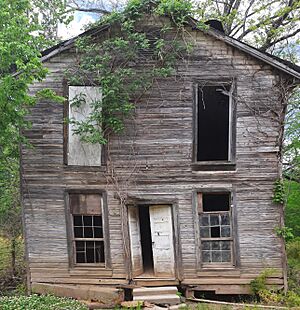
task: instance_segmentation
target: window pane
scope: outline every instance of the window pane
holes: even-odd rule
[[[230,237],[231,235],[231,233],[230,226],[225,226],[221,227],[221,236],[224,237]]]
[[[82,220],[82,216],[80,215],[74,215],[73,218],[73,222],[74,226],[81,226],[83,225]]]
[[[209,227],[201,227],[200,230],[200,234],[201,238],[209,238],[210,236],[209,231],[210,233],[210,231]]]
[[[83,252],[77,252],[76,255],[76,263],[86,263],[85,258],[85,253]]]
[[[102,226],[102,216],[93,216],[94,226]]]
[[[83,216],[84,226],[92,226],[93,225],[92,222],[92,216]]]
[[[85,242],[83,241],[76,241],[75,243],[76,247],[76,251],[85,251]]]
[[[103,238],[103,232],[102,228],[98,227],[95,227],[94,230],[94,238]]]
[[[211,246],[212,250],[220,250],[221,248],[221,241],[213,241],[211,242],[212,246],[212,248]]]
[[[231,251],[222,251],[222,262],[231,262]]]
[[[222,258],[221,251],[212,251],[212,262],[222,262]]]
[[[102,241],[97,241],[96,243],[95,241],[96,253],[96,262],[99,263],[104,263],[105,261],[104,244],[104,242]]]
[[[214,238],[219,238],[220,236],[220,227],[218,226],[214,227],[211,227],[211,237]]]
[[[211,262],[211,252],[209,251],[202,251],[202,261],[205,262]]]
[[[221,244],[221,249],[224,250],[230,250],[231,246],[231,241],[222,241]]]
[[[210,226],[218,226],[220,224],[219,221],[219,215],[210,215]]]
[[[210,250],[211,249],[210,244],[211,246],[211,242],[209,241],[203,241],[202,244],[202,250]]]
[[[77,238],[83,238],[83,228],[81,227],[74,227],[74,237]]]
[[[209,226],[209,216],[207,215],[202,215],[200,218],[200,226]]]
[[[95,250],[94,241],[87,241],[86,244],[86,251],[87,263],[93,263],[97,262],[95,260]]]
[[[93,238],[93,228],[91,227],[84,227],[84,238]]]
[[[221,217],[221,225],[230,225],[230,220],[229,213],[225,213],[227,214],[222,214]]]

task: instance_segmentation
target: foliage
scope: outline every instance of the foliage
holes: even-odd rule
[[[22,309],[39,310],[88,310],[87,306],[77,301],[71,299],[65,298],[61,298],[55,297],[51,295],[40,295],[42,296],[35,295],[27,296],[4,297],[0,298],[0,310],[18,310]]]
[[[300,207],[300,183],[294,181],[288,180],[285,181],[285,186],[287,194],[287,202],[285,212],[285,223],[288,227],[292,228],[293,232],[294,235],[300,237],[300,211],[299,213]]]
[[[293,229],[285,226],[281,227],[275,227],[275,234],[276,232],[277,236],[280,236],[286,241],[292,240],[294,238]]]
[[[24,248],[24,243],[22,238],[20,237],[17,238],[15,244],[16,259],[15,266],[15,271],[12,276],[11,263],[12,258],[11,253],[11,240],[0,237],[0,296],[4,294],[11,294],[17,290],[18,295],[20,293],[20,289],[24,286],[25,276]]]
[[[102,94],[102,99],[92,103],[92,112],[86,120],[79,121],[74,119],[69,120],[75,127],[74,132],[79,135],[84,142],[106,144],[109,133],[120,133],[124,128],[124,123],[134,111],[136,104],[152,85],[155,80],[172,75],[175,71],[177,59],[191,48],[178,39],[165,40],[163,34],[168,29],[163,29],[161,35],[155,34],[150,40],[145,33],[138,30],[138,23],[144,14],[148,13],[152,10],[151,1],[141,0],[132,0],[122,13],[113,13],[102,20],[100,24],[109,24],[112,28],[113,35],[99,43],[92,37],[80,38],[77,42],[77,47],[81,56],[79,65],[76,69],[69,72],[69,83],[73,85],[94,85],[100,87]],[[180,14],[180,18],[176,19],[176,24],[179,29],[184,21],[183,14],[186,10],[178,8],[178,6],[163,7],[161,14],[173,14],[174,18],[176,13]],[[71,103],[78,107],[84,100],[84,96],[79,96]],[[152,53],[152,58],[149,62],[148,56],[144,56],[143,52]]]
[[[284,183],[282,179],[278,179],[274,184],[273,195],[273,201],[274,203],[283,204],[285,201],[285,192]]]
[[[259,300],[261,302],[271,305],[282,305],[290,307],[296,307],[300,306],[300,302],[299,285],[295,291],[295,287],[290,287],[290,288],[286,295],[282,292],[267,288],[267,278],[273,274],[275,270],[269,269],[265,269],[260,275],[250,282],[250,287],[252,292]]]
[[[272,275],[275,271],[272,269],[266,269],[258,276],[253,280],[250,283],[251,292],[255,295],[259,295],[260,293],[260,292],[268,290],[267,289],[267,284],[266,282],[268,277]]]
[[[294,292],[300,295],[300,238],[298,237],[287,243],[287,247],[288,267],[288,281],[289,289]]]
[[[280,53],[282,45],[286,45],[287,40],[291,38],[296,41],[297,36],[300,32],[299,26],[300,6],[300,0],[294,0],[287,1],[277,0],[255,0],[251,1],[243,0],[238,1],[232,0],[218,1],[220,0],[202,0],[196,2],[198,6],[198,18],[206,20],[213,18],[221,20],[228,35],[235,37],[259,48],[264,51],[267,50],[271,51],[271,49],[275,52]]]

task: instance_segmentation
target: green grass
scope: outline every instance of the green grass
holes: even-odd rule
[[[0,310],[88,310],[87,306],[75,300],[70,299],[66,298],[61,298],[55,297],[51,295],[40,295],[42,296],[34,295],[29,296],[24,296],[4,297],[0,298]]]

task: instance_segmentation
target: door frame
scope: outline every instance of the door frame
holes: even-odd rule
[[[127,259],[128,273],[128,277],[131,281],[133,278],[133,269],[131,256],[130,245],[130,238],[128,216],[128,207],[133,206],[138,207],[144,205],[169,205],[171,209],[172,219],[173,236],[174,258],[175,279],[181,281],[183,278],[182,262],[181,243],[179,238],[180,234],[178,214],[178,202],[176,199],[160,198],[156,198],[154,199],[146,197],[143,199],[134,197],[130,197],[127,201],[126,206],[126,219],[122,219],[126,221],[129,247],[129,255],[125,258]]]

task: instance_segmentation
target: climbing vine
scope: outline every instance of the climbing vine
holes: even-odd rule
[[[189,1],[171,1],[163,0],[154,5],[152,1],[146,0],[131,0],[122,13],[114,12],[107,16],[98,23],[97,27],[108,26],[109,30],[103,34],[103,39],[92,36],[81,37],[76,44],[78,58],[77,67],[68,73],[68,77],[70,85],[84,85],[99,86],[102,94],[102,98],[92,103],[92,113],[84,120],[79,121],[74,119],[69,120],[75,127],[74,133],[79,134],[84,142],[106,144],[109,133],[119,133],[123,131],[125,121],[134,111],[138,102],[157,79],[175,75],[177,59],[182,57],[191,50],[191,45],[182,40],[185,32],[184,25],[191,12],[192,6]],[[159,28],[153,23],[150,31],[139,29],[141,19],[146,13],[150,19],[154,18],[153,11],[156,16],[162,16],[169,15],[172,19],[176,29],[165,25]],[[78,106],[84,102],[84,97],[78,95],[71,104]],[[167,35],[173,28],[172,39]]]

